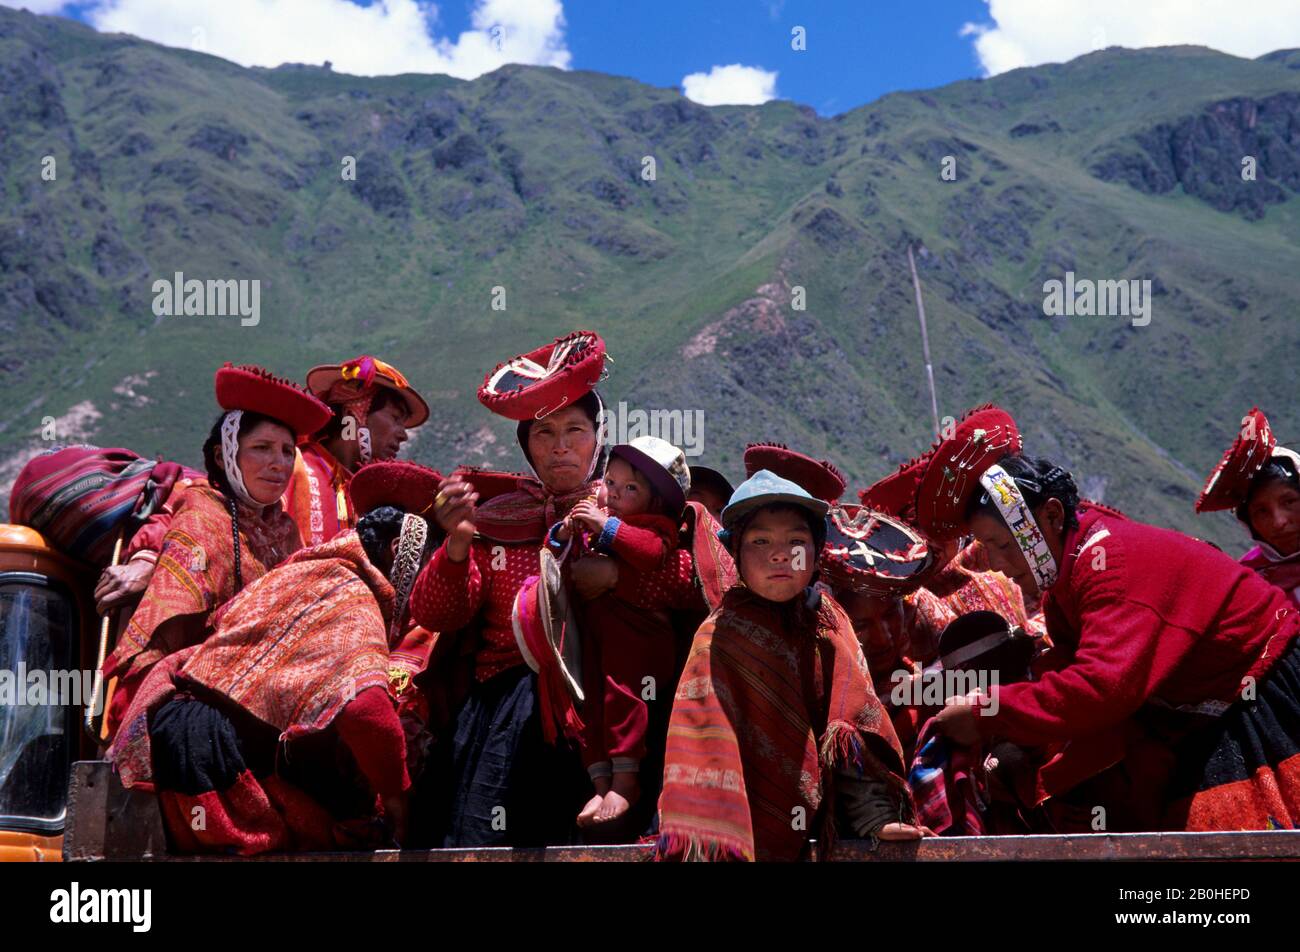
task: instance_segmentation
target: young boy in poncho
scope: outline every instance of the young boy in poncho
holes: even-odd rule
[[[827,503],[813,498],[798,485],[761,469],[737,490],[723,514],[723,537],[736,559],[741,578],[697,633],[677,690],[669,728],[660,811],[659,857],[669,859],[797,860],[813,835],[826,847],[836,833],[885,839],[916,839],[924,831],[910,824],[914,811],[905,782],[902,751],[883,706],[873,692],[862,651],[842,607],[811,589],[819,553],[825,540]]]

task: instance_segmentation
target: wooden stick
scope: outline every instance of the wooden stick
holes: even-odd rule
[[[103,679],[103,667],[107,654],[109,637],[114,612],[111,608],[102,618],[101,622],[99,643],[91,698],[85,709],[84,727],[91,737],[98,742],[101,738],[101,732],[95,729],[95,711],[104,688]],[[120,561],[125,531],[125,525],[119,531],[115,542],[110,567],[116,567]],[[103,707],[106,714],[107,702]]]

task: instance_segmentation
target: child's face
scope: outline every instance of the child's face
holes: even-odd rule
[[[604,486],[608,509],[614,516],[625,517],[645,513],[652,507],[653,493],[647,479],[623,459],[616,457],[608,465],[604,480]]]
[[[799,512],[786,509],[760,509],[751,519],[740,541],[740,575],[747,586],[761,597],[776,602],[788,601],[800,595],[810,585],[815,568],[814,540],[806,518]]]

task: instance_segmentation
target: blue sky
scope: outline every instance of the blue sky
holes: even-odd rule
[[[683,76],[721,64],[739,63],[777,71],[777,96],[807,104],[827,115],[845,111],[897,90],[928,88],[983,74],[970,38],[958,35],[965,22],[987,20],[987,6],[980,0],[873,0],[805,2],[758,0],[666,0],[645,4],[612,0],[566,0],[564,7],[574,68],[626,75],[657,86],[679,86]],[[801,52],[791,50],[791,29],[798,24],[807,28],[807,49]],[[467,4],[460,4],[461,25],[468,28]]]
[[[687,96],[706,105],[762,102],[775,97],[805,103],[827,115],[851,110],[892,91],[921,89],[1040,63],[1061,62],[1106,46],[1140,47],[1192,43],[1251,58],[1279,48],[1300,47],[1300,0],[1057,0],[72,0],[0,0],[0,4],[71,16],[102,30],[125,32],[168,45],[198,49],[246,65],[275,66],[283,62],[332,63],[337,71],[366,75],[406,72],[445,73],[469,80],[511,62],[615,73],[660,86],[682,86]],[[791,30],[798,25],[806,30],[806,50],[793,50]]]
[[[577,0],[566,5],[572,20],[570,47],[574,55],[574,67],[628,75],[656,85],[677,85],[683,76],[719,64],[740,63],[777,71],[777,95],[811,105],[825,115],[842,112],[896,90],[928,88],[982,74],[971,40],[958,35],[963,23],[984,20],[987,8],[981,0],[860,0],[850,3],[774,3],[763,0],[665,0],[656,16],[627,17],[618,12],[619,4],[598,0]],[[801,52],[791,50],[791,29],[798,24],[807,29],[807,49]]]

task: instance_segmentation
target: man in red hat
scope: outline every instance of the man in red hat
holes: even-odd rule
[[[363,515],[356,527],[319,546],[306,549],[251,584],[225,607],[210,638],[172,657],[152,673],[127,714],[125,726],[109,752],[126,786],[156,790],[173,843],[185,851],[254,853],[291,849],[373,848],[403,841],[406,826],[407,742],[397,711],[405,679],[394,677],[391,654],[408,632],[407,602],[417,574],[439,539],[426,519],[442,476],[410,461],[388,461],[363,466],[352,480],[355,503]],[[375,821],[375,797],[381,798],[387,836]],[[191,821],[199,808],[206,821],[196,829]]]
[[[291,481],[284,500],[286,509],[300,528],[305,546],[320,544],[356,524],[356,512],[348,493],[348,482],[358,466],[377,460],[393,460],[408,437],[408,431],[423,424],[430,414],[427,403],[396,368],[372,356],[364,355],[344,363],[316,366],[307,375],[307,388],[330,407],[332,416],[327,425],[300,446]]]
[[[348,495],[348,480],[357,467],[369,461],[394,459],[411,430],[428,420],[428,404],[397,370],[379,359],[364,355],[342,364],[317,366],[306,375],[310,392],[327,405],[330,414],[317,431],[298,435],[299,444],[282,506],[298,527],[303,545],[316,545],[355,525],[357,515]],[[105,569],[94,592],[100,614],[140,596],[151,580],[164,536],[169,529],[174,507],[179,504],[179,494],[134,537],[123,553],[124,564]]]

